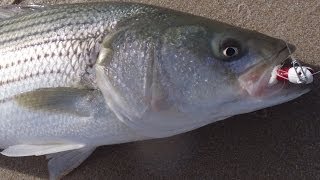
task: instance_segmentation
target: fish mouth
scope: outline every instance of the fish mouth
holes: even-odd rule
[[[286,61],[290,61],[290,56],[294,49],[290,50],[288,46],[286,46],[279,51],[279,52],[274,55],[267,61],[257,64],[252,67],[246,72],[239,76],[238,80],[241,86],[250,96],[261,99],[276,95],[290,92],[295,91],[295,92],[300,90],[302,91],[308,89],[305,87],[303,87],[283,82],[270,86],[269,83],[270,78],[271,78],[274,67],[285,62]]]

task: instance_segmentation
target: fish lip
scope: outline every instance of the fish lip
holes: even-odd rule
[[[289,58],[291,54],[295,49],[290,50],[288,46],[287,45],[282,48],[276,53],[268,58],[266,58],[266,61],[256,64],[249,69],[246,72],[239,76],[238,80],[240,84],[240,85],[250,96],[258,98],[264,98],[269,97],[273,95],[278,94],[282,91],[287,90],[292,90],[292,91],[296,90],[296,88],[292,88],[292,86],[287,83],[274,85],[272,86],[268,86],[269,81],[271,77],[271,73],[274,67],[282,63],[287,59]]]

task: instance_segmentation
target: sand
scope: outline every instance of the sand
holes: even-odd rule
[[[315,90],[308,94],[291,102],[256,112],[238,116],[203,127],[194,131],[169,138],[110,146],[99,147],[88,160],[63,179],[193,179],[220,179],[224,178],[231,179],[320,179],[320,94],[316,83]],[[297,46],[296,57],[315,66],[320,66],[320,45],[319,41],[320,25],[320,0],[284,0],[280,1],[274,0],[192,0],[188,1],[178,0],[141,0],[135,2],[142,2],[157,5],[211,18],[245,28],[256,30],[263,33],[286,40]],[[47,179],[48,175],[45,157],[11,158],[0,156],[0,179]],[[22,2],[49,3],[81,2],[77,0],[35,0]],[[13,0],[1,0],[1,5],[12,3]]]

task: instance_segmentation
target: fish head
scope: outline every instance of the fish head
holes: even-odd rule
[[[275,66],[286,60],[294,48],[283,41],[260,33],[236,27],[215,21],[170,11],[161,12],[161,18],[154,20],[151,15],[140,24],[135,25],[120,32],[118,36],[111,43],[112,54],[108,55],[108,63],[97,66],[97,81],[109,107],[123,123],[135,131],[147,137],[165,137],[185,132],[228,117],[249,112],[276,105],[296,98],[307,92],[308,88],[303,86],[291,87],[284,84],[269,85],[271,74]]]
[[[162,36],[160,54],[158,59],[161,69],[162,85],[166,88],[170,106],[175,106],[178,111],[186,113],[199,119],[204,118],[222,119],[226,117],[249,112],[279,104],[293,99],[307,92],[308,88],[303,86],[295,87],[281,83],[271,86],[268,83],[271,77],[271,73],[275,66],[286,60],[295,49],[293,45],[288,44],[283,40],[275,38],[253,31],[232,26],[217,22],[209,22],[168,28]]]

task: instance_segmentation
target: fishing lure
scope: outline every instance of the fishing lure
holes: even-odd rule
[[[269,85],[273,85],[279,82],[298,84],[308,84],[312,83],[314,78],[312,77],[319,72],[314,73],[314,70],[311,68],[306,66],[302,66],[297,60],[293,60],[291,64],[293,66],[286,67],[282,65],[279,65],[274,68],[271,74],[271,77],[269,81]]]

